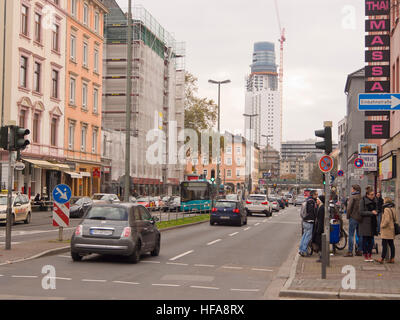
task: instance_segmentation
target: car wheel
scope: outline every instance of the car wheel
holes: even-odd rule
[[[140,239],[136,244],[134,250],[134,251],[128,258],[131,263],[135,264],[139,262],[140,260],[140,254],[141,244]]]
[[[160,237],[157,238],[159,239],[157,239],[155,247],[153,251],[151,251],[151,256],[158,256],[160,251]]]
[[[214,224],[214,222],[210,220],[210,225],[213,226]]]
[[[24,221],[25,224],[29,224],[31,220],[31,214],[29,211],[26,218]]]
[[[247,217],[244,222],[244,225],[247,225]]]
[[[71,251],[71,256],[73,261],[78,262],[82,260],[82,256],[76,252]]]
[[[266,217],[269,217],[270,215],[270,214],[267,210],[265,213]]]

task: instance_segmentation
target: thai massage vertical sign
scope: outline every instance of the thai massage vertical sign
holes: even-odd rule
[[[365,28],[366,35],[365,38],[365,60],[366,64],[365,71],[365,93],[390,93],[390,30],[391,26],[390,13],[390,0],[365,0],[365,17],[366,15]],[[391,116],[386,111],[366,111],[366,116]],[[371,127],[371,123],[366,123],[365,127],[366,133]],[[389,121],[387,121],[386,126],[389,126]],[[382,136],[381,138],[387,138]]]

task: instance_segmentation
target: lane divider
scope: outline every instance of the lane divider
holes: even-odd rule
[[[181,254],[170,259],[168,260],[173,261],[174,261],[182,257],[194,252],[194,250],[190,250],[190,251],[185,252]]]
[[[209,246],[221,241],[222,241],[222,239],[218,239],[213,241],[212,241],[208,243],[207,242],[207,246]]]

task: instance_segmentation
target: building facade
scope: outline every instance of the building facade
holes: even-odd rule
[[[73,196],[89,196],[100,191],[101,157],[101,129],[103,65],[102,61],[103,53],[103,32],[104,16],[108,11],[100,0],[91,0],[79,1],[68,1],[66,35],[66,69],[65,78],[66,88],[65,95],[66,99],[64,131],[65,158],[73,170],[67,172],[66,182],[71,188]]]
[[[1,56],[2,63],[5,58],[4,83],[4,103],[2,107],[3,120],[4,125],[13,124],[29,129],[31,133],[29,137],[31,144],[22,153],[22,158],[26,166],[23,171],[15,171],[13,189],[32,195],[39,193],[43,195],[50,195],[54,187],[65,179],[64,171],[70,168],[65,163],[64,148],[65,90],[66,15],[66,1],[26,0],[7,1],[7,33],[5,41],[1,41],[0,53],[6,43],[5,57]],[[7,152],[1,152],[1,185],[5,187],[8,173]],[[0,15],[3,19],[4,14],[2,3]],[[3,35],[2,26],[0,31]]]

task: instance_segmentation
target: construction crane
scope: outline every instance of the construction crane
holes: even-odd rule
[[[284,57],[284,42],[286,42],[285,32],[285,28],[282,28],[277,0],[274,0],[274,1],[277,17],[279,27],[280,37],[281,38],[277,40],[280,42],[280,56],[279,77],[279,88],[280,94],[281,116],[281,142],[282,144],[283,134],[282,136],[283,128],[283,75],[284,67],[283,63]]]

